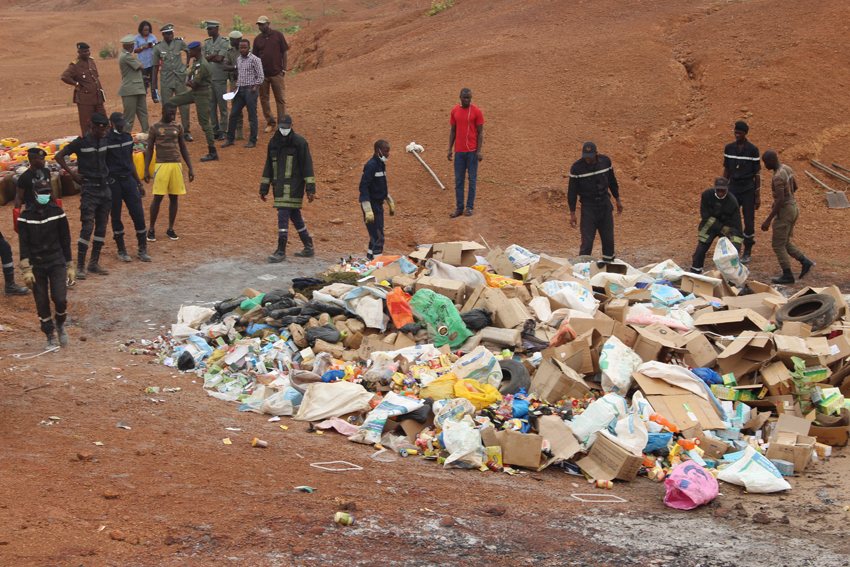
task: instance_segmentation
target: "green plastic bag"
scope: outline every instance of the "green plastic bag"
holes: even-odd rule
[[[244,300],[240,305],[240,309],[244,310],[246,312],[250,310],[258,305],[260,305],[265,295],[264,293],[253,298]]]
[[[453,348],[458,348],[473,334],[468,330],[456,308],[450,299],[431,290],[421,289],[415,293],[410,302],[410,306],[416,319],[427,327],[429,334],[433,339],[436,347],[448,344]]]

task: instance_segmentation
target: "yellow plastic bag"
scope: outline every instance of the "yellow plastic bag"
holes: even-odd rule
[[[439,377],[420,390],[419,398],[425,398],[429,397],[435,400],[453,399],[456,397],[454,387],[457,381],[457,376],[452,372]]]
[[[501,393],[495,388],[488,384],[482,384],[475,380],[469,379],[457,381],[454,385],[454,392],[457,397],[467,399],[475,406],[476,410],[481,410],[490,405],[502,399]]]
[[[503,288],[511,286],[515,287],[523,285],[522,281],[517,280],[510,278],[487,272],[485,266],[477,265],[472,267],[481,272],[485,277],[488,287],[497,288]]]

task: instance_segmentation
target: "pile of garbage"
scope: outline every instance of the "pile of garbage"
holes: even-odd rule
[[[239,404],[239,410],[282,416],[337,430],[351,441],[377,447],[371,458],[386,461],[409,456],[434,460],[441,466],[518,474],[555,465],[608,489],[614,480],[631,481],[640,475],[666,484],[668,505],[686,510],[708,502],[718,495],[718,480],[746,487],[749,492],[773,492],[792,488],[786,479],[828,456],[850,437],[850,352],[847,302],[837,287],[803,289],[789,298],[767,285],[750,281],[731,244],[716,247],[714,272],[693,275],[670,260],[638,269],[620,261],[609,263],[562,259],[513,246],[488,250],[474,242],[449,242],[420,247],[407,256],[382,256],[366,264],[350,257],[313,278],[297,278],[290,289],[261,292],[250,289],[213,307],[183,306],[170,334],[146,345],[123,345],[126,351],[155,355],[165,364],[198,374],[210,396]]]

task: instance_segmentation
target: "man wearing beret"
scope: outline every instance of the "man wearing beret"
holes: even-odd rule
[[[203,45],[202,54],[211,67],[211,95],[209,106],[210,122],[212,126],[215,140],[225,140],[228,117],[227,101],[222,98],[227,91],[227,82],[230,75],[224,69],[224,63],[227,50],[230,42],[219,34],[220,22],[207,20],[206,25],[208,36]]]
[[[174,24],[166,24],[160,30],[164,39],[153,47],[152,62],[153,69],[152,78],[152,85],[155,102],[164,102],[179,94],[187,92],[186,80],[187,68],[189,59],[187,54],[185,63],[182,56],[184,52],[188,54],[188,45],[183,38],[174,38]],[[179,109],[185,140],[190,142],[194,139],[190,134],[190,110],[188,106],[181,106]]]
[[[742,264],[748,264],[751,260],[751,252],[754,244],[755,228],[754,214],[760,207],[760,200],[761,178],[759,172],[761,168],[759,149],[747,140],[749,126],[744,121],[737,121],[734,127],[734,134],[736,141],[725,146],[724,153],[724,168],[723,177],[729,180],[729,191],[736,199],[743,210],[744,234],[744,249],[740,259]]]
[[[237,83],[238,73],[237,60],[240,55],[239,44],[243,37],[243,33],[237,30],[232,30],[229,35],[230,48],[228,48],[224,63],[224,70],[228,72],[229,92],[235,92],[237,89]],[[238,112],[236,135],[235,140],[244,140],[243,123],[243,112]],[[231,103],[231,112],[232,114],[233,103]]]
[[[193,40],[188,46],[188,53],[191,60],[188,77],[186,83],[190,90],[165,101],[174,104],[177,108],[194,102],[199,124],[204,132],[210,154],[199,158],[202,162],[218,160],[218,156],[212,127],[209,121],[211,73],[210,65],[201,54],[201,43]]]
[[[126,130],[132,132],[136,116],[139,118],[141,131],[145,132],[148,128],[148,113],[146,105],[146,92],[141,62],[133,55],[135,36],[128,34],[121,39],[123,49],[119,57],[119,66],[122,76],[122,82],[117,93],[123,99],[124,116],[127,121]]]
[[[41,148],[36,147],[28,149],[28,154],[29,168],[23,173],[19,177],[16,183],[17,188],[16,192],[14,208],[18,211],[24,207],[35,204],[35,197],[33,191],[33,182],[36,180],[42,180],[50,182],[51,176],[50,171],[45,166],[46,151]]]
[[[98,72],[95,62],[90,56],[90,46],[84,42],[78,42],[77,46],[78,58],[71,62],[60,78],[64,83],[74,87],[73,101],[77,106],[82,137],[88,132],[89,119],[93,113],[105,114],[105,96],[98,76]]]

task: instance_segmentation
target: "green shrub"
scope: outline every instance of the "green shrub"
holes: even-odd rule
[[[438,14],[447,10],[454,5],[454,0],[432,0],[431,8],[427,12],[429,16],[432,16]]]

